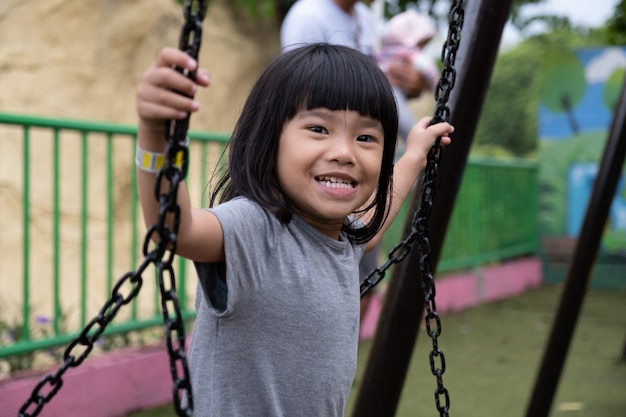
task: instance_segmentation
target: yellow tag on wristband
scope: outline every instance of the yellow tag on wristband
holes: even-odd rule
[[[165,154],[163,153],[152,152],[145,150],[137,145],[135,161],[138,168],[145,172],[152,173],[157,173],[163,166],[165,162]],[[184,153],[183,151],[178,151],[174,160],[174,165],[180,168],[182,168]]]

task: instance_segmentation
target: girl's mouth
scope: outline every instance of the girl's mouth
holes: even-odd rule
[[[340,189],[351,189],[355,187],[355,182],[348,180],[332,176],[320,176],[315,178],[315,180],[326,187]]]

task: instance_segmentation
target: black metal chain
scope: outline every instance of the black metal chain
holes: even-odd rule
[[[448,390],[444,387],[442,376],[445,371],[445,356],[439,348],[437,339],[441,332],[441,321],[436,309],[435,297],[436,293],[434,279],[430,257],[431,251],[429,239],[429,222],[436,189],[435,183],[442,157],[442,146],[439,137],[427,155],[427,164],[422,182],[420,206],[412,221],[410,234],[393,248],[389,254],[388,260],[381,266],[375,269],[369,274],[361,285],[361,296],[380,282],[391,265],[401,262],[411,251],[413,243],[417,240],[419,251],[419,263],[421,280],[420,284],[424,294],[426,307],[425,322],[426,330],[432,341],[432,349],[429,356],[431,371],[437,380],[437,387],[434,394],[436,406],[440,416],[449,416],[450,400]],[[450,121],[450,110],[447,103],[456,79],[456,72],[454,66],[456,55],[460,42],[464,16],[463,0],[452,2],[449,14],[449,24],[448,35],[443,47],[442,54],[443,69],[435,92],[436,108],[431,124]]]
[[[189,123],[189,116],[182,120],[169,121],[167,125],[167,134],[166,161],[157,175],[155,186],[155,196],[160,204],[159,217],[156,223],[149,228],[144,241],[143,248],[144,260],[135,271],[124,274],[115,285],[108,300],[104,304],[98,313],[69,344],[64,352],[63,363],[55,373],[46,375],[34,388],[30,396],[18,411],[18,417],[36,417],[46,404],[56,395],[63,385],[63,376],[68,369],[79,366],[91,352],[96,342],[121,308],[137,297],[143,282],[143,274],[151,264],[155,266],[160,293],[173,386],[173,396],[175,409],[178,416],[193,416],[193,399],[187,362],[185,354],[185,337],[184,324],[176,290],[174,270],[172,264],[176,248],[178,227],[180,218],[180,209],[176,200],[178,187],[186,176],[188,164],[188,150],[186,144],[186,136]],[[201,43],[202,29],[201,23],[206,14],[209,0],[186,0],[184,4],[184,23],[180,34],[179,48],[197,60]],[[158,243],[150,250],[153,235],[158,236]],[[195,80],[195,72],[186,72],[186,76]],[[179,168],[175,162],[182,154],[182,164]],[[160,190],[167,189],[165,182],[169,182],[168,193],[162,194]],[[183,398],[187,402],[183,408]]]

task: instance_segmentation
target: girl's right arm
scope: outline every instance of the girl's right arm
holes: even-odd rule
[[[197,68],[197,63],[186,53],[174,48],[164,48],[160,53],[154,65],[145,72],[141,78],[136,94],[137,112],[139,117],[138,130],[138,147],[150,152],[165,153],[166,142],[165,121],[175,119],[183,119],[191,112],[196,112],[200,105],[193,99],[198,87],[207,87],[210,83],[209,73],[202,69],[197,69],[196,83],[174,69],[175,65],[191,71]],[[202,262],[220,262],[224,260],[224,252],[223,233],[218,219],[209,211],[198,208],[192,208],[185,184],[181,183],[178,190],[177,203],[180,208],[180,218],[177,236],[177,254],[192,260]],[[146,226],[151,226],[157,222],[159,214],[159,204],[154,197],[154,190],[156,175],[137,168],[137,179],[140,202]],[[165,179],[162,192],[166,192],[170,184]],[[186,93],[189,97],[180,94],[175,91]],[[171,226],[171,217],[167,223]]]

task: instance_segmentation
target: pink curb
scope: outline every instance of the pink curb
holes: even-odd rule
[[[532,257],[518,259],[487,267],[482,267],[470,273],[449,274],[436,277],[436,301],[437,309],[440,314],[459,311],[482,304],[514,296],[522,293],[531,288],[538,287],[542,282],[542,264],[539,258]],[[381,308],[383,296],[377,291],[372,297],[361,327],[360,340],[367,340],[373,337]]]
[[[43,409],[39,416],[44,417],[120,417],[139,409],[151,408],[172,401],[172,380],[169,371],[169,362],[165,347],[151,347],[138,350],[125,349],[101,356],[88,359],[75,369],[69,368],[64,375],[62,388]],[[22,405],[30,396],[32,391],[45,375],[56,372],[56,368],[43,373],[0,381],[0,407],[2,416],[17,416]],[[50,389],[50,385],[45,385],[41,394],[46,395]],[[35,409],[32,406],[25,411],[32,413]]]

